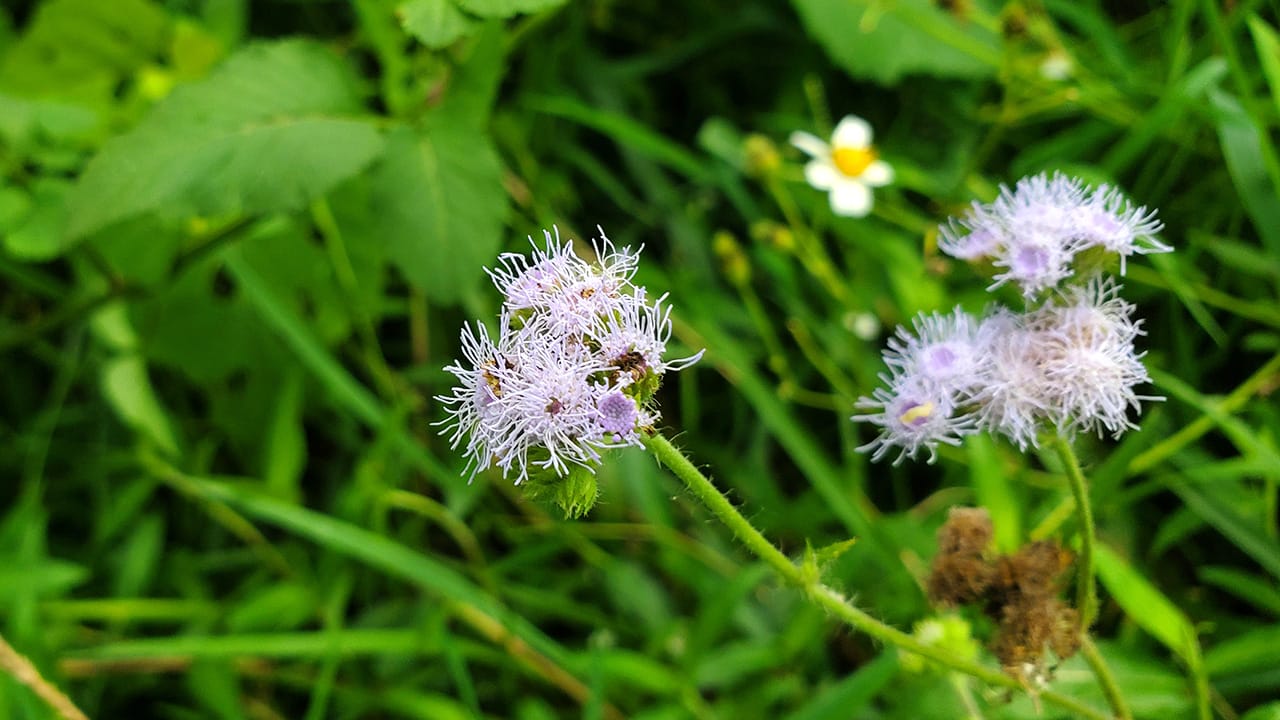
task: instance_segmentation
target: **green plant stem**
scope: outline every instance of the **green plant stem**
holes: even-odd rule
[[[1018,690],[1027,690],[1018,680],[995,669],[950,654],[942,648],[922,643],[914,637],[880,621],[855,606],[840,592],[821,582],[815,568],[798,566],[779,550],[752,525],[693,463],[661,434],[654,433],[644,436],[645,447],[686,486],[689,491],[706,507],[753,553],[773,569],[782,580],[801,589],[808,600],[850,626],[882,642],[927,658],[951,670],[973,677],[991,685]],[[1044,690],[1037,693],[1040,699],[1071,711],[1075,717],[1103,719],[1109,716],[1055,691]]]
[[[1077,599],[1076,606],[1080,616],[1080,623],[1082,635],[1087,633],[1097,614],[1097,600],[1094,570],[1095,523],[1089,498],[1087,482],[1069,440],[1058,435],[1052,443],[1063,465],[1074,500],[1075,507],[1080,523],[1081,547],[1077,565]]]
[[[1084,658],[1098,680],[1108,704],[1112,707],[1116,717],[1122,720],[1131,720],[1132,714],[1124,698],[1114,677],[1097,647],[1089,636],[1085,635],[1082,638],[1081,652]]]
[[[1094,552],[1096,531],[1087,482],[1073,449],[1068,439],[1060,435],[1054,438],[1054,447],[1063,465],[1074,500],[1074,504],[1080,523],[1081,549],[1077,566],[1077,610],[1079,614],[1082,651],[1116,717],[1127,720],[1131,715],[1112,674],[1098,650],[1089,638],[1088,631],[1096,617],[1098,604],[1094,571]]]

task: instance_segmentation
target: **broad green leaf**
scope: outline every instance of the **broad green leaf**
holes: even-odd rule
[[[792,0],[806,28],[838,66],[854,77],[868,79],[891,86],[907,74],[922,74],[940,77],[978,78],[993,75],[1000,62],[1000,38],[996,33],[972,23],[965,23],[927,0],[903,0],[889,4],[866,0]]]
[[[387,259],[432,300],[444,303],[457,301],[483,279],[483,267],[491,262],[501,244],[501,235],[506,206],[499,160],[487,137],[480,131],[455,123],[435,123],[422,132],[401,129],[390,134],[387,153],[371,178],[374,233],[386,244]]]
[[[403,28],[425,45],[432,48],[443,48],[472,31],[476,23],[464,15],[451,0],[409,0],[400,5],[397,10]]]
[[[133,216],[162,210],[168,217],[261,213],[298,208],[364,168],[383,148],[380,133],[370,121],[355,117],[363,111],[347,66],[324,47],[302,41],[284,41],[247,48],[229,59],[206,80],[177,89],[131,132],[111,140],[88,165],[71,199],[69,235],[75,240]]]
[[[467,44],[466,50],[451,74],[440,105],[433,113],[431,122],[457,123],[481,130],[487,129],[491,110],[505,69],[505,37],[501,23],[495,21],[486,23],[476,37]]]
[[[566,0],[454,0],[457,4],[470,13],[483,17],[490,17],[505,18],[521,13],[532,13],[537,12],[564,4]]]

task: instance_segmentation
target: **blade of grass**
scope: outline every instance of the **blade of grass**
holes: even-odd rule
[[[319,513],[265,497],[225,483],[202,478],[189,478],[202,495],[237,507],[247,514],[275,525],[342,555],[355,559],[390,576],[397,577],[455,604],[454,611],[464,622],[496,644],[505,648],[519,662],[582,704],[589,699],[589,689],[566,668],[573,660],[567,650],[517,613],[512,612],[450,567],[380,535]]]

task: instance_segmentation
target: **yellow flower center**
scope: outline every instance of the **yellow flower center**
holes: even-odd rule
[[[855,178],[860,177],[871,164],[877,160],[878,156],[874,148],[870,147],[861,148],[839,147],[832,152],[833,161],[840,172],[849,177]]]
[[[932,413],[934,409],[934,404],[930,402],[926,402],[919,405],[912,406],[899,416],[899,420],[903,425],[912,426],[917,426],[919,422],[929,417]]]

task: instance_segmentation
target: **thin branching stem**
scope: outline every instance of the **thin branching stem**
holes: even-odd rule
[[[844,594],[822,583],[816,572],[797,565],[778,549],[738,511],[722,492],[678,449],[661,434],[654,433],[644,436],[645,447],[685,485],[688,490],[706,507],[754,554],[770,566],[782,580],[801,589],[808,600],[853,628],[889,645],[923,656],[953,671],[968,675],[991,685],[1017,690],[1027,690],[1017,679],[997,670],[953,655],[942,648],[922,643],[914,637],[882,622],[852,604]],[[1100,720],[1109,716],[1055,691],[1043,690],[1037,693],[1040,699],[1068,710],[1076,717]]]

